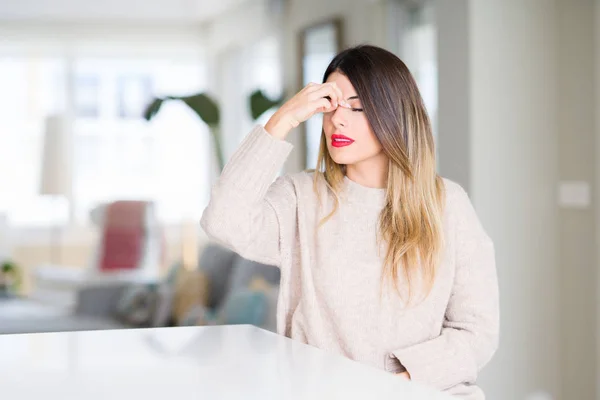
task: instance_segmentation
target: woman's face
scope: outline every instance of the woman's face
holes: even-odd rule
[[[346,76],[337,71],[329,75],[327,82],[334,82],[343,94],[343,99],[349,104],[351,108],[340,107],[323,115],[323,129],[327,142],[327,146],[330,156],[337,164],[348,165],[354,165],[383,155],[381,145],[373,132],[365,114],[362,110],[362,105],[352,84]]]

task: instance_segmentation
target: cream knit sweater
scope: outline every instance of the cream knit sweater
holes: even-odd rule
[[[321,208],[313,189],[312,174],[307,172],[277,177],[292,148],[292,144],[272,137],[260,125],[249,134],[227,164],[212,191],[210,202],[202,217],[201,225],[209,237],[249,259],[281,267],[281,280],[277,316],[278,333],[389,372],[408,370],[412,379],[466,399],[484,399],[483,393],[475,384],[478,372],[490,359],[497,348],[499,324],[498,290],[493,245],[480,223],[467,195],[458,184],[446,180],[445,235],[445,253],[433,290],[426,299],[415,307],[406,308],[398,295],[386,290],[380,298],[380,280],[383,256],[376,240],[379,213],[384,205],[385,190],[364,187],[346,178],[342,201],[334,217],[317,230],[318,221],[331,210],[332,200],[325,197]]]

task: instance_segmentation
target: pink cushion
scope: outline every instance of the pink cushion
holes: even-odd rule
[[[116,201],[107,207],[101,241],[100,262],[99,269],[102,271],[109,271],[133,269],[137,268],[140,264],[145,248],[146,231],[144,226],[145,220],[145,211],[146,203],[141,201]]]
[[[144,249],[144,231],[137,229],[114,229],[112,230],[105,230],[102,240],[102,247],[100,263],[100,270],[106,271],[113,270],[134,269],[139,266]]]

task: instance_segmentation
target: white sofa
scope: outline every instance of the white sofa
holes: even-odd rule
[[[94,250],[89,263],[86,268],[47,264],[38,266],[33,272],[34,288],[31,298],[62,307],[75,307],[78,292],[87,287],[108,286],[112,285],[154,282],[159,279],[160,268],[163,261],[163,232],[156,216],[155,205],[151,202],[144,202],[144,225],[145,231],[143,247],[143,254],[139,263],[132,269],[106,272],[99,269],[99,262],[103,249],[101,238]],[[105,221],[106,209],[111,203],[96,208],[92,212],[92,220],[101,232],[106,228]]]

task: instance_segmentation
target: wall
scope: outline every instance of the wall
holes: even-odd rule
[[[592,76],[593,80],[590,85],[594,88],[594,111],[596,111],[600,103],[600,50],[599,46],[600,42],[600,0],[594,0],[592,15],[594,19],[593,36],[593,71]],[[600,274],[598,273],[600,266],[600,247],[598,243],[600,235],[600,156],[595,156],[595,174],[592,193],[596,205],[594,222],[595,220],[596,266],[596,294],[593,299],[597,306],[600,301]],[[596,342],[595,351],[589,349],[590,353],[595,353],[596,365],[595,377],[596,387],[596,399],[600,399],[600,344],[598,341],[598,334],[600,331],[600,307],[596,306],[596,323],[589,321],[587,325],[596,327]],[[600,154],[600,113],[594,112],[594,118],[595,143],[592,147],[595,151],[596,155]]]
[[[597,110],[600,103],[600,49],[598,45],[600,44],[600,0],[594,0],[592,15],[594,19],[593,38],[594,51],[593,60],[593,80],[591,85],[594,89],[594,108]],[[600,157],[595,156],[595,175],[593,183],[595,186],[592,191],[592,195],[595,200],[596,206],[594,222],[596,226],[595,230],[596,256],[596,287],[595,304],[598,304],[600,300],[600,275],[598,272],[600,265],[600,246],[597,245],[600,237]],[[596,370],[595,374],[596,388],[596,399],[600,399],[600,345],[596,339],[595,353],[590,348],[590,353],[594,353],[596,361]],[[594,119],[595,142],[592,147],[597,155],[600,154],[600,113],[594,112]],[[596,306],[596,324],[588,322],[588,325],[593,325],[596,329],[596,336],[600,330],[600,308]]]
[[[559,171],[557,113],[559,105],[557,89],[557,10],[554,1],[532,0],[525,2],[518,0],[463,0],[450,2],[438,1],[440,51],[438,55],[440,75],[439,122],[441,173],[467,187],[480,219],[495,243],[501,298],[501,330],[500,347],[494,359],[482,373],[480,381],[491,399],[524,399],[540,390],[558,397],[561,383],[559,288],[560,267],[558,246],[560,230],[555,194]],[[449,43],[461,44],[456,53],[443,46]],[[458,81],[448,81],[458,76]]]
[[[267,0],[254,0],[247,1],[240,6],[230,11],[215,19],[207,25],[205,31],[207,48],[211,53],[216,54],[230,47],[241,46],[250,43],[259,39],[273,29],[277,22],[277,16],[269,13],[268,4]]]
[[[594,204],[586,209],[564,209],[560,210],[561,324],[561,373],[563,380],[562,399],[576,398],[587,399],[599,398],[596,388],[596,378],[598,374],[596,348],[596,326],[593,322],[597,312],[596,296],[597,292],[596,221],[594,217],[598,207]],[[597,159],[595,145],[594,62],[594,0],[558,1],[558,25],[559,39],[558,43],[559,97],[558,121],[559,135],[559,177],[561,181],[584,181],[594,186],[596,180],[595,163]]]
[[[470,31],[469,26],[468,0],[458,0],[453,3],[438,1],[436,5],[436,21],[438,32],[438,126],[438,168],[441,173],[461,184],[466,191],[470,193],[471,179],[470,156],[471,152],[470,133],[471,100],[470,85],[471,74],[469,58],[470,45],[469,40]]]
[[[186,55],[190,54],[190,48],[202,49],[205,37],[204,32],[198,25],[188,24],[154,24],[140,23],[136,24],[119,22],[109,23],[92,23],[88,24],[67,22],[61,23],[41,22],[0,22],[0,36],[3,40],[0,45],[3,54],[18,54],[34,52],[38,55],[53,55],[57,53],[64,54],[65,50],[87,55],[101,55],[107,52],[112,55],[139,56],[154,54],[159,50],[161,54]]]

